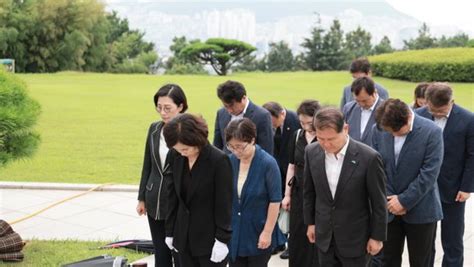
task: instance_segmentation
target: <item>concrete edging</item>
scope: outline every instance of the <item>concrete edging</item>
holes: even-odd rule
[[[99,184],[80,184],[58,183],[29,182],[10,182],[0,181],[0,189],[20,189],[43,190],[61,190],[82,191],[86,191],[101,185]],[[111,184],[94,190],[94,191],[113,192],[138,192],[138,185]]]

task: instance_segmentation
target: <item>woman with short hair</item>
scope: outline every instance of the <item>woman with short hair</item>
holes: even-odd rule
[[[273,156],[264,151],[260,146],[255,144],[256,138],[256,126],[250,119],[244,118],[231,121],[225,130],[225,137],[228,149],[232,152],[230,159],[232,165],[233,175],[232,238],[229,246],[230,250],[230,267],[267,267],[272,249],[278,245],[274,232],[281,201],[281,181],[279,167]]]
[[[170,121],[164,128],[164,136],[168,147],[172,148],[177,152],[172,164],[174,194],[170,198],[170,213],[166,222],[166,243],[170,249],[177,250],[179,255],[180,264],[185,267],[226,266],[226,259],[228,252],[227,244],[231,238],[232,194],[232,170],[228,156],[220,150],[209,144],[208,139],[208,126],[202,118],[189,114],[182,114]]]

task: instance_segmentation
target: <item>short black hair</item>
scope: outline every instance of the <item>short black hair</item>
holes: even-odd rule
[[[354,80],[351,86],[351,92],[358,96],[363,89],[367,92],[367,94],[371,96],[374,95],[375,91],[375,85],[372,79],[368,77],[361,77]]]
[[[353,60],[351,64],[349,69],[351,73],[356,73],[361,72],[367,74],[371,71],[371,66],[367,58],[358,58],[354,60]]]
[[[407,124],[410,116],[411,111],[407,104],[399,99],[390,98],[385,101],[376,109],[375,114],[375,119],[379,128],[383,128],[387,127],[391,129],[397,133],[403,126]]]
[[[266,109],[273,117],[278,118],[283,110],[283,108],[280,104],[276,102],[271,101],[266,103],[262,106],[262,107]]]
[[[311,99],[307,99],[307,100],[302,101],[300,105],[298,106],[297,111],[297,115],[304,115],[309,116],[313,118],[316,113],[321,107],[319,101]]]
[[[242,83],[235,81],[229,80],[219,85],[217,89],[217,94],[220,100],[226,103],[240,102],[245,95],[246,97],[246,92],[245,88]]]
[[[184,113],[188,108],[187,99],[185,94],[183,90],[179,85],[175,84],[165,84],[156,92],[153,99],[154,101],[155,106],[157,106],[159,97],[163,97],[166,96],[170,97],[173,101],[179,108],[180,104],[183,107],[180,113]]]
[[[451,87],[446,83],[444,83],[436,82],[429,85],[426,89],[425,93],[425,97],[426,101],[430,103],[435,107],[441,107],[446,105],[449,104],[453,97],[453,91]]]
[[[165,141],[168,147],[171,148],[177,144],[178,142],[185,145],[198,147],[200,149],[207,145],[209,143],[208,139],[208,127],[204,119],[195,115],[184,113],[185,114],[180,114],[171,120],[170,122],[166,123],[163,129],[163,134],[165,138]]]
[[[332,107],[324,107],[317,112],[313,119],[316,130],[322,130],[327,128],[331,128],[333,129],[338,133],[342,132],[344,125],[344,119],[343,114],[339,109]]]
[[[225,129],[225,139],[228,143],[231,139],[235,139],[241,141],[250,143],[253,140],[255,140],[257,134],[256,131],[256,126],[250,119],[246,118],[240,118],[242,119],[237,119],[230,122]]]

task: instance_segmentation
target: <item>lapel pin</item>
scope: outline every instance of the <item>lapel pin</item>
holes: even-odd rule
[[[354,160],[350,161],[354,164],[356,164],[356,161]]]

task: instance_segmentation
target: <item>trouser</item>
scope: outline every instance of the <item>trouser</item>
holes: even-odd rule
[[[235,261],[236,262],[231,262],[229,263],[229,267],[267,267],[271,256],[271,252],[266,252],[266,253],[259,255],[255,256],[241,257],[237,257]]]
[[[410,267],[429,267],[431,263],[431,259],[434,235],[436,230],[436,222],[421,224],[410,224],[403,221],[400,216],[396,216],[388,225],[387,234],[387,240],[384,244],[383,255],[383,266],[388,267],[400,267],[402,263],[402,256],[404,248],[405,238],[407,242],[408,248]]]
[[[165,224],[164,220],[157,220],[147,215],[153,243],[155,251],[155,266],[164,267],[173,267],[173,257],[174,259],[175,267],[180,267],[179,263],[177,253],[171,252],[167,246],[165,242]]]

